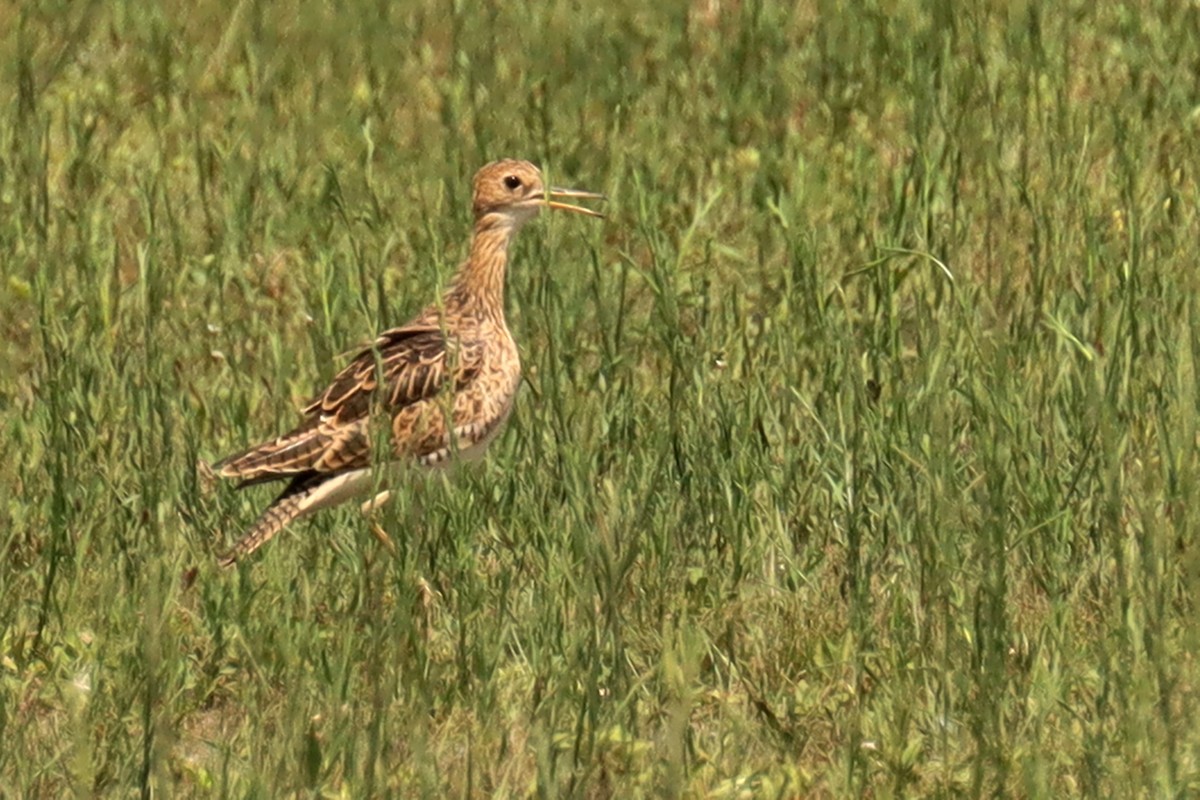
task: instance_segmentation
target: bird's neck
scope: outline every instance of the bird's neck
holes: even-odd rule
[[[477,220],[468,258],[459,268],[447,296],[447,305],[457,306],[458,310],[483,314],[502,321],[504,317],[504,290],[509,247],[517,228],[510,219],[496,215],[489,215]]]

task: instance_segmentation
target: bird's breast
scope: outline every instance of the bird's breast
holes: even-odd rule
[[[443,422],[433,422],[433,427],[444,430],[436,445],[421,452],[417,458],[424,466],[440,466],[452,460],[474,460],[480,458],[494,439],[499,435],[511,412],[521,380],[520,367],[515,345],[498,337],[473,379],[455,392],[448,421],[443,410],[434,411],[435,418]]]

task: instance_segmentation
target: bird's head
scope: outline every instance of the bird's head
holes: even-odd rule
[[[543,207],[571,211],[601,218],[601,213],[583,207],[560,202],[558,198],[603,199],[603,195],[579,190],[544,187],[540,170],[528,161],[507,159],[489,163],[476,173],[473,184],[473,211],[477,221],[495,215],[500,218],[496,221],[517,227],[535,216]]]

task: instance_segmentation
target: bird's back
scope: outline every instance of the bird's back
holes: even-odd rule
[[[473,458],[496,435],[507,417],[520,382],[519,353],[503,319],[486,316],[452,316],[432,308],[409,323],[381,334],[372,346],[360,352],[304,410],[305,420],[287,433],[238,453],[213,466],[218,475],[251,484],[292,477],[304,473],[331,474],[368,467],[377,459],[372,452],[373,427],[389,417],[391,452],[377,460],[410,459],[427,466],[443,463],[456,453]]]

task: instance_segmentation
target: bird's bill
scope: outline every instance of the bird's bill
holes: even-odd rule
[[[545,199],[546,204],[549,208],[576,212],[595,217],[604,218],[602,213],[584,207],[556,201],[556,198],[568,198],[602,200],[606,199],[603,194],[580,190],[560,188],[551,188],[546,192]]]

